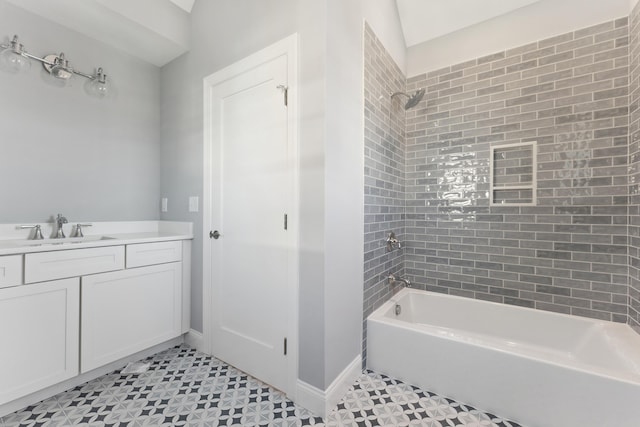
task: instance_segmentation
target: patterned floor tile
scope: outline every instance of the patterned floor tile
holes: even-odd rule
[[[113,372],[0,419],[0,427],[41,427],[84,426],[95,427],[192,426],[213,427],[224,426],[271,427],[325,426],[325,422],[292,402],[282,393],[216,359],[184,346],[180,346],[159,353],[149,359],[150,369],[146,373],[125,375]],[[367,371],[360,377],[326,420],[326,426],[336,427],[411,426],[438,427],[460,426],[471,427],[521,427],[516,423],[504,420],[493,415],[373,372]]]
[[[326,427],[354,426],[361,427],[383,426],[388,427],[412,426],[435,427],[522,427],[520,424],[502,419],[492,414],[479,411],[472,407],[420,389],[397,380],[371,371],[366,371],[356,382],[339,403],[336,410],[329,415],[326,421]]]

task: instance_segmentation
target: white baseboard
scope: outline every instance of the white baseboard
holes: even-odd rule
[[[327,412],[326,409],[326,404],[325,393],[321,390],[299,379],[298,378],[295,403],[312,412],[316,416],[320,416],[325,418]]]
[[[296,403],[312,412],[317,416],[320,416],[326,419],[328,415],[336,406],[356,380],[362,373],[362,358],[360,353],[334,380],[325,391],[321,390],[301,380],[297,380]]]
[[[185,343],[191,347],[199,351],[204,352],[204,341],[202,333],[193,329],[191,329],[184,335]]]

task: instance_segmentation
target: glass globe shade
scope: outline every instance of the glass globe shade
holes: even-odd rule
[[[16,74],[19,73],[25,73],[29,71],[31,64],[29,59],[19,53],[17,53],[9,47],[3,50],[0,54],[0,67],[5,71]]]
[[[85,91],[91,96],[98,98],[104,98],[108,96],[110,92],[110,87],[108,79],[107,81],[107,76],[103,73],[102,68],[99,68],[94,78],[87,82],[85,86]]]

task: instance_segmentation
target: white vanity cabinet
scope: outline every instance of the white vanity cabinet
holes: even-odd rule
[[[79,369],[79,323],[80,313],[79,278],[73,278],[0,289],[0,352],[0,405],[17,398],[39,390],[76,376]]]
[[[171,262],[82,277],[81,355],[81,372],[86,372],[126,356],[181,335],[182,331],[182,262]],[[167,246],[163,243],[154,243],[160,251]]]
[[[23,276],[23,259],[22,255],[11,255],[7,256],[0,256],[0,288],[15,286],[22,284]]]
[[[180,343],[180,336],[189,330],[190,308],[190,271],[192,223],[144,221],[128,223],[92,223],[97,235],[62,239],[27,240],[26,234],[14,240],[6,236],[25,232],[18,224],[0,225],[0,417],[123,366],[126,362]]]

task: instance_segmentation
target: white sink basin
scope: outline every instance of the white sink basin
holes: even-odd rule
[[[58,239],[31,240],[23,241],[19,241],[17,245],[24,246],[34,246],[57,245],[62,245],[69,244],[90,242],[108,240],[114,240],[114,237],[104,236],[89,235],[89,236]]]

